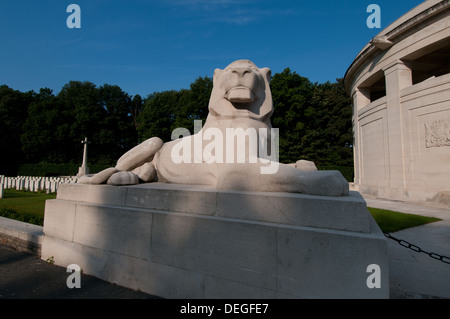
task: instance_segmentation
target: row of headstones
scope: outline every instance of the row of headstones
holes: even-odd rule
[[[24,190],[33,192],[44,191],[47,193],[53,193],[57,192],[59,184],[64,183],[77,183],[77,177],[32,177],[28,176],[8,177],[0,175],[0,198],[3,198],[3,189],[9,189]]]

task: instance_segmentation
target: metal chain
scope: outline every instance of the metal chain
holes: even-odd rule
[[[402,239],[395,238],[395,237],[388,233],[384,233],[385,236],[397,242],[402,246],[404,247],[412,250],[419,253],[424,253],[428,255],[430,257],[437,260],[441,261],[445,263],[450,264],[450,257],[444,256],[431,252],[424,251],[423,249]]]

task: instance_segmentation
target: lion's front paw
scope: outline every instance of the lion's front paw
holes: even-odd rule
[[[115,186],[122,185],[134,185],[139,183],[139,177],[135,174],[131,172],[126,171],[122,171],[114,174],[107,180],[107,184],[112,185],[117,185]]]
[[[302,193],[313,195],[332,196],[347,196],[349,193],[349,184],[348,182],[339,171],[304,171],[300,176],[300,182]]]
[[[296,168],[301,170],[304,171],[316,171],[318,170],[314,162],[305,160],[299,160],[294,164]]]

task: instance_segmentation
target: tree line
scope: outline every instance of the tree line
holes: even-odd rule
[[[195,79],[188,89],[154,92],[143,98],[139,95],[132,96],[116,85],[105,84],[98,87],[90,82],[71,81],[65,85],[57,95],[47,88],[43,88],[38,91],[21,92],[5,85],[0,85],[0,174],[14,176],[21,165],[40,163],[65,164],[81,164],[83,146],[80,142],[87,136],[89,140],[89,164],[115,165],[116,160],[125,152],[146,139],[156,136],[170,142],[172,130],[179,127],[187,128],[190,132],[194,132],[194,120],[206,121],[209,99],[213,85],[212,79],[206,76]],[[319,166],[353,166],[352,141],[352,111],[351,102],[344,89],[342,79],[338,79],[335,83],[314,83],[287,68],[283,72],[274,74],[272,78],[271,85],[274,107],[274,113],[271,120],[273,127],[280,129],[280,162],[288,163],[303,159],[312,160]]]

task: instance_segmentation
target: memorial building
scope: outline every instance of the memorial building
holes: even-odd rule
[[[387,198],[418,202],[431,201],[450,206],[450,1],[428,0],[408,12],[390,25],[375,37],[362,49],[348,69],[345,76],[345,84],[348,94],[353,98],[354,161],[355,167],[354,188],[364,194]]]

